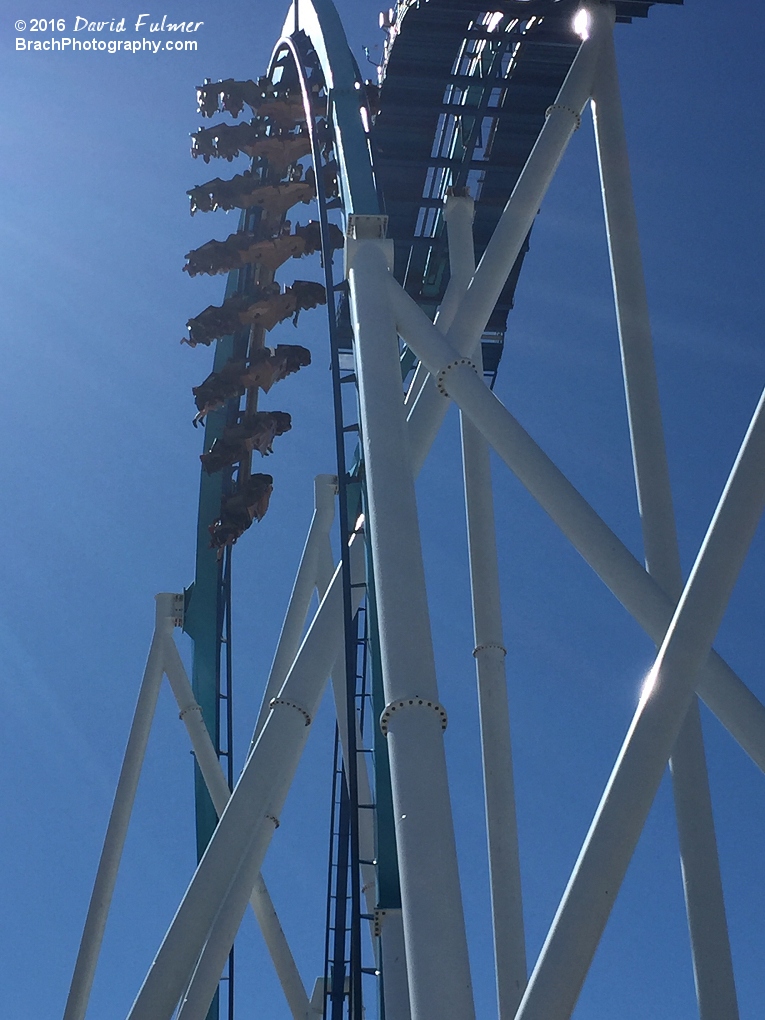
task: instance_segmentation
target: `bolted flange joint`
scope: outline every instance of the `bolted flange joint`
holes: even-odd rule
[[[445,379],[448,372],[457,367],[463,365],[469,365],[477,374],[477,369],[474,363],[469,358],[458,358],[440,370],[436,377],[436,382],[439,393],[448,397],[449,395],[445,386]]]
[[[179,719],[183,720],[186,714],[195,711],[200,713],[201,716],[202,712],[201,706],[198,703],[194,702],[182,709],[179,713]]]
[[[481,651],[491,649],[496,649],[502,652],[506,657],[507,653],[507,649],[502,644],[496,643],[485,643],[475,647],[472,654],[476,658]]]
[[[545,120],[549,117],[554,110],[560,110],[570,114],[575,120],[575,130],[578,130],[581,125],[581,116],[574,108],[561,104],[553,104],[548,107],[545,113]]]
[[[380,718],[380,728],[385,737],[388,733],[388,724],[394,712],[413,707],[423,707],[431,709],[440,717],[442,732],[447,728],[447,715],[446,711],[441,704],[436,701],[418,697],[416,695],[411,698],[407,698],[394,701],[388,704],[383,711]]]
[[[273,710],[275,707],[279,706],[291,708],[299,712],[304,717],[306,726],[310,726],[312,721],[310,714],[300,705],[287,699],[275,697],[269,703],[269,708]]]

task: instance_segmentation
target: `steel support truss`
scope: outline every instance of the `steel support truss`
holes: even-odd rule
[[[347,216],[346,267],[354,332],[369,516],[353,535],[349,557],[354,596],[360,601],[367,548],[373,565],[386,705],[380,723],[388,743],[402,896],[401,926],[393,925],[383,954],[391,960],[389,1020],[471,1020],[474,1010],[444,748],[447,713],[439,699],[413,483],[451,400],[460,408],[485,786],[499,1015],[502,1020],[563,1020],[571,1015],[668,760],[672,773],[699,1010],[702,1020],[736,1018],[737,1009],[696,692],[753,760],[765,771],[765,708],[711,646],[765,503],[765,394],[758,406],[689,578],[682,584],[612,39],[613,8],[591,4],[583,44],[480,263],[473,264],[470,199],[454,197],[447,201],[452,280],[434,324],[394,281],[384,218],[354,199],[354,178],[346,167],[343,185]],[[527,981],[502,634],[488,452],[492,447],[658,647],[657,657],[541,953]],[[228,789],[170,634],[181,610],[177,595],[158,595],[157,624],[65,1019],[82,1020],[162,673],[167,673],[220,820],[129,1014],[129,1020],[171,1020],[203,1020],[247,905],[252,900],[294,1016],[309,1017],[312,1009],[258,874],[328,677],[342,670],[343,610],[341,567],[327,578],[328,504],[317,498],[317,509],[249,756],[233,793]],[[484,383],[473,362],[484,329],[563,153],[592,99],[646,566],[639,563]],[[405,400],[400,382],[399,337],[421,360]],[[338,151],[362,162],[365,156],[346,122],[338,134]],[[301,644],[300,637],[314,585],[327,590]],[[345,675],[336,680],[339,704],[344,705]]]

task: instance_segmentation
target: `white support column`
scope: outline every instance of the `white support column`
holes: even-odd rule
[[[489,450],[488,444],[469,419],[461,415],[462,440],[475,644],[475,651],[480,719],[497,989],[500,1020],[510,1020],[514,1017],[526,986],[527,972],[509,713],[497,561]]]
[[[387,962],[383,967],[382,981],[387,1014],[396,1020],[410,1020],[406,963],[401,915],[400,909],[394,918],[380,927],[380,951],[382,959]],[[338,658],[331,676],[339,734],[344,754],[347,758],[347,730],[345,706],[345,677],[344,652]],[[359,812],[359,853],[362,860],[376,860],[376,843],[375,814],[372,810],[361,808]],[[360,868],[367,912],[377,918],[377,866],[362,864]],[[369,775],[369,763],[366,755],[359,755],[357,763],[358,800],[360,805],[373,803],[373,795]],[[321,595],[327,587],[334,565],[330,544],[328,539],[319,554],[318,589]],[[361,732],[357,730],[356,748],[362,748]],[[392,949],[387,946],[388,942],[394,943]],[[370,922],[374,932],[375,922]]]
[[[505,662],[489,448],[485,439],[461,412],[462,451],[471,582],[471,590],[482,753],[498,1010],[499,1020],[513,1020],[524,991],[527,979],[521,884]],[[447,330],[475,270],[472,224],[475,203],[468,197],[449,196],[446,201],[445,217],[448,235],[451,299],[448,303],[449,288],[435,321],[437,328]]]
[[[273,662],[266,686],[253,737],[253,743],[258,737],[268,715],[271,700],[281,689],[299,648],[316,581],[319,564],[319,552],[328,538],[334,517],[337,488],[337,476],[324,474],[315,477],[315,508]]]
[[[172,638],[168,638],[165,654],[165,670],[179,709],[180,717],[187,729],[195,756],[218,817],[223,813],[231,793],[225,776],[178,652]],[[278,978],[294,1020],[305,1020],[310,1010],[310,1002],[263,878],[258,874],[250,901]]]
[[[682,590],[682,578],[664,441],[647,300],[631,181],[613,35],[604,38],[593,97],[593,113],[632,445],[633,458],[647,569],[671,598],[678,599]],[[698,703],[694,695],[670,761],[679,838],[683,878],[700,1020],[737,1020],[738,1009]]]
[[[64,1014],[64,1020],[84,1020],[86,1013],[128,828],[163,675],[163,649],[165,640],[171,635],[178,615],[177,596],[165,593],[156,595],[156,615],[155,630],[148,657],[109,820]]]
[[[399,333],[439,379],[442,388],[460,407],[587,562],[657,645],[662,641],[674,610],[673,602],[496,397],[479,378],[467,358],[461,358],[408,295],[391,278],[389,288]],[[755,763],[765,772],[765,707],[713,650],[698,679],[698,693]]]
[[[404,938],[403,917],[401,909],[386,909],[380,920],[380,939],[381,957],[380,964],[382,976],[384,1005],[386,1020],[408,1020],[411,1016],[407,971],[406,951]]]
[[[210,986],[199,990],[200,1002],[208,994],[210,1004],[232,942],[210,939],[211,934],[238,928],[259,872],[278,816],[296,769],[328,677],[342,642],[342,586],[339,567],[278,696],[272,703],[270,715],[249,758],[129,1014],[129,1020],[169,1020],[187,988],[204,950]],[[364,542],[357,534],[351,544],[351,564],[354,583],[364,579]]]
[[[442,301],[435,316],[434,323],[444,334],[449,329],[475,272],[475,260],[473,236],[474,201],[469,195],[457,196],[449,194],[445,200],[444,216],[447,226],[450,278]],[[425,367],[421,363],[416,369],[405,399],[407,413],[417,401],[423,385],[430,378]]]
[[[583,42],[555,101],[547,112],[547,118],[480,262],[473,279],[447,333],[449,343],[462,356],[472,357],[479,345],[481,336],[536,216],[542,201],[571,137],[580,124],[581,114],[590,97],[602,39],[613,23],[613,10],[609,5],[586,5],[590,15],[590,36]],[[417,474],[445,415],[448,403],[442,399],[432,378],[426,380],[427,366],[420,365],[411,386],[412,397],[416,396],[409,418],[413,471]]]
[[[350,227],[357,232],[346,239],[346,256],[356,350],[369,515],[369,532],[374,566],[386,708],[380,721],[387,732],[400,876],[412,1020],[472,1020],[474,1010],[443,740],[445,713],[439,704],[413,480],[409,458],[396,333],[386,287],[392,243],[370,238],[381,217],[358,217]]]
[[[668,759],[692,699],[697,674],[708,653],[765,506],[765,397],[763,393],[719,504],[656,661],[645,682],[641,700],[544,945],[518,1013],[518,1020],[566,1020],[570,1017],[657,790]]]

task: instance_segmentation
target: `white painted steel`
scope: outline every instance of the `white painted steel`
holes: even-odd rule
[[[195,756],[215,809],[220,818],[231,795],[227,781],[187,675],[174,642],[168,637],[165,653],[165,670],[180,712],[180,717],[187,729]],[[304,1020],[310,1010],[310,1002],[263,878],[260,874],[255,883],[250,901],[278,978],[294,1020]]]
[[[162,649],[174,626],[174,594],[161,593],[156,596],[155,630],[146,665],[109,820],[64,1014],[64,1020],[84,1020],[86,1013],[128,828],[163,675]]]
[[[613,36],[604,37],[593,96],[593,115],[625,386],[636,483],[647,570],[673,599],[680,598],[682,577],[665,446],[636,213],[634,206]],[[735,1020],[739,1016],[698,703],[694,695],[670,761],[696,988],[701,1020]]]
[[[527,975],[521,884],[505,662],[489,446],[469,420],[461,413],[462,449],[469,555],[482,756],[498,1012],[499,1020],[510,1020],[514,1017],[526,985]],[[472,224],[475,206],[471,198],[450,196],[446,201],[445,217],[447,224],[450,271],[450,284],[434,324],[443,331],[448,327],[475,270]]]
[[[253,744],[261,731],[269,712],[270,702],[282,687],[300,645],[315,586],[319,561],[319,549],[324,546],[334,518],[337,479],[335,475],[324,474],[316,476],[314,481],[315,509],[288,606],[268,680],[266,686],[253,738]]]
[[[497,560],[489,451],[488,444],[468,418],[461,416],[462,442],[476,664],[483,770],[499,1020],[510,1020],[514,1017],[526,986],[527,972],[510,726]]]
[[[169,1020],[186,989],[204,949],[206,974],[209,985],[199,991],[200,996],[208,994],[210,1004],[234,937],[225,947],[225,937],[207,942],[214,928],[218,935],[237,930],[258,874],[273,831],[273,818],[278,817],[307,738],[314,715],[342,641],[342,584],[338,568],[266,723],[226,807],[134,1003],[128,1020]],[[363,542],[357,535],[351,544],[351,565],[353,581],[363,581],[364,563]],[[356,587],[356,607],[362,595]]]
[[[411,1011],[414,1020],[471,1020],[474,1010],[441,722],[436,712],[417,703],[437,703],[438,695],[413,480],[409,459],[396,331],[384,282],[391,242],[360,239],[346,245],[352,323],[354,331],[369,514],[369,537],[374,567],[385,702],[407,705],[393,714],[388,725],[388,746],[399,864]]]
[[[448,392],[508,466],[631,615],[658,645],[662,641],[674,610],[674,603],[490,390],[484,385],[470,365],[459,364],[459,356],[413,301],[388,274],[388,287],[399,332],[435,375],[452,363],[456,366],[448,372]],[[698,694],[757,765],[765,772],[765,707],[713,650],[698,679]]]
[[[449,343],[461,355],[471,357],[478,348],[481,336],[531,227],[554,174],[571,137],[578,126],[581,113],[590,97],[603,35],[609,33],[613,20],[613,10],[609,5],[587,5],[591,22],[591,35],[582,44],[523,169],[465,295],[447,333]],[[409,418],[413,470],[416,476],[443,420],[448,404],[438,392],[432,378],[426,379],[427,366],[418,366],[412,385],[413,396],[417,394]]]
[[[411,1015],[408,984],[402,910],[389,908],[385,912],[385,916],[382,920],[380,937],[381,957],[381,970],[386,1020],[410,1020]]]
[[[765,391],[761,398],[711,524],[654,665],[645,682],[643,694],[530,981],[518,1014],[518,1020],[566,1020],[571,1014],[661,780],[662,774],[692,699],[697,674],[708,653],[765,506]]]
[[[437,311],[434,322],[441,331],[446,333],[454,318],[475,271],[475,262],[473,236],[474,200],[469,195],[457,196],[449,195],[444,204],[444,218],[446,222],[450,257],[450,278],[442,301]],[[413,406],[429,376],[424,366],[418,364],[405,397],[405,407],[407,411]]]
[[[386,940],[397,937],[384,928],[380,935],[380,954],[389,961],[386,969],[382,975],[384,1001],[396,1003],[389,1015],[399,1020],[410,1020],[405,954],[402,940],[394,951],[388,952],[386,948]],[[344,756],[348,755],[347,732],[347,714],[345,710],[345,657],[343,652],[338,658],[331,676],[339,734]],[[368,808],[359,808],[359,856],[362,861],[376,860],[376,832],[375,825],[376,813]],[[365,898],[368,914],[374,918],[377,902],[377,873],[375,865],[361,863],[360,867],[363,894]],[[358,801],[360,805],[371,805],[374,800],[369,774],[369,760],[367,754],[357,754],[357,785]],[[334,561],[328,539],[319,554],[318,590],[321,594],[325,590],[334,567]],[[357,729],[356,748],[363,747],[360,730]],[[397,928],[401,929],[400,910]],[[370,926],[374,931],[374,922],[370,920]]]

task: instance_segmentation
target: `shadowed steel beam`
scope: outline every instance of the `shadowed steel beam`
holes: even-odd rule
[[[200,1002],[209,990],[209,1005],[256,880],[280,811],[296,769],[328,677],[342,644],[342,590],[339,567],[278,697],[272,702],[270,715],[240,777],[134,1003],[128,1015],[131,1020],[170,1020],[205,950],[208,985],[200,993]],[[363,540],[356,534],[351,544],[351,561],[354,581],[362,581],[364,564]],[[219,938],[209,940],[214,928]],[[231,931],[231,941],[225,944]]]
[[[474,276],[447,332],[449,343],[461,355],[472,356],[531,227],[554,174],[571,137],[580,124],[581,113],[590,97],[603,35],[608,32],[613,21],[613,11],[608,5],[590,7],[591,34],[580,47],[554,104],[548,109],[546,120],[482,257]],[[416,476],[441,424],[448,405],[442,401],[432,378],[426,378],[428,367],[420,364],[411,385],[408,406],[413,404],[409,419],[413,469]]]
[[[317,581],[320,553],[328,537],[334,517],[337,480],[335,475],[324,474],[316,476],[314,483],[315,508],[271,668],[253,737],[253,744],[257,740],[270,711],[269,704],[282,687],[301,644],[306,620]]]
[[[641,700],[600,803],[524,996],[517,1020],[566,1020],[571,1014],[661,780],[662,774],[693,696],[696,674],[706,659],[765,505],[765,395],[764,391],[656,661],[645,682]]]
[[[481,381],[469,360],[459,356],[421,310],[388,273],[388,285],[398,329],[411,348],[440,379],[442,390],[466,413],[502,459],[637,622],[658,645],[662,641],[674,610],[674,603],[499,400]],[[698,679],[698,694],[758,766],[765,772],[765,707],[713,650]]]
[[[392,242],[380,240],[380,217],[358,217],[345,244],[356,359],[369,517],[369,538],[372,554],[386,707],[380,720],[388,742],[412,1020],[472,1020],[474,1008],[443,738],[445,713],[439,702],[417,513],[402,398],[398,340],[384,281],[392,255]]]
[[[461,413],[462,449],[475,649],[481,739],[498,1012],[499,1020],[510,1020],[514,1017],[526,986],[527,975],[521,883],[505,661],[489,447],[475,426]],[[475,205],[470,197],[449,196],[445,205],[449,252],[450,284],[434,324],[442,330],[448,328],[475,268],[472,222]]]
[[[222,814],[231,794],[223,769],[214,747],[175,644],[168,636],[164,654],[166,674],[180,711],[180,717],[187,729],[196,759],[218,816]],[[310,1010],[310,1003],[296,965],[263,878],[258,874],[250,901],[283,991],[294,1020],[305,1020]]]
[[[177,615],[175,603],[176,595],[164,593],[156,595],[156,615],[155,630],[146,665],[109,820],[64,1014],[64,1020],[84,1020],[86,1013],[133,806],[163,676],[163,649],[165,640],[170,639]]]
[[[487,442],[464,413],[461,417],[463,461],[475,644],[475,650],[480,722],[497,989],[500,1020],[512,1020],[520,1003],[527,978],[522,896],[505,660],[506,654],[502,629],[489,449]]]
[[[593,97],[593,112],[626,395],[636,483],[647,569],[670,597],[679,599],[682,589],[682,577],[654,361],[648,307],[632,189],[613,35],[604,38]],[[701,1020],[737,1020],[738,1009],[698,702],[694,695],[670,760],[695,981]]]

